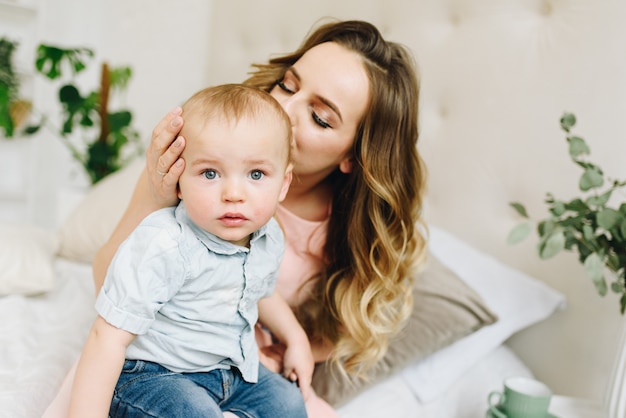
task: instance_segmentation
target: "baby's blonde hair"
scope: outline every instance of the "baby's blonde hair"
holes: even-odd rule
[[[275,123],[282,127],[288,149],[287,158],[288,163],[291,158],[292,129],[289,117],[282,107],[269,93],[257,88],[240,84],[223,84],[205,88],[192,95],[182,106],[184,118],[188,121],[196,117],[205,120],[217,118],[230,121],[236,121],[246,117],[266,124]]]

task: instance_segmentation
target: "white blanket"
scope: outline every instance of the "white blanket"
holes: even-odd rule
[[[95,314],[93,307],[94,297],[90,266],[57,258],[55,265],[57,282],[54,290],[42,296],[30,297],[16,295],[0,297],[0,348],[0,418],[39,418],[56,393],[67,371],[76,359]],[[483,416],[486,405],[486,396],[489,391],[500,388],[502,379],[510,375],[530,375],[529,369],[505,346],[500,346],[471,369],[443,395],[425,404],[421,404],[410,389],[407,374],[399,374],[369,389],[339,410],[341,417],[378,418],[382,416],[408,416],[441,418],[476,417]]]

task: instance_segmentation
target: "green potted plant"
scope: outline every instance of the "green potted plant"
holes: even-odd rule
[[[617,202],[617,206],[611,206],[613,192],[626,186],[626,181],[614,180],[607,177],[599,166],[589,161],[590,150],[584,139],[571,133],[576,121],[575,115],[565,112],[560,121],[561,128],[565,133],[571,160],[583,170],[578,183],[581,195],[568,201],[560,200],[548,192],[545,202],[548,206],[549,216],[539,221],[532,221],[523,204],[516,202],[510,204],[525,220],[510,231],[508,238],[509,243],[514,244],[522,241],[529,235],[535,224],[539,239],[537,250],[541,259],[551,258],[563,250],[576,252],[586,272],[593,282],[599,295],[604,296],[608,290],[606,272],[610,272],[610,289],[620,295],[620,311],[623,315],[626,308],[626,201]]]
[[[18,42],[2,37],[0,40],[0,128],[4,138],[13,138],[18,133],[17,130],[22,125],[29,113],[31,108],[31,102],[22,98],[19,96],[20,80],[19,76],[14,68],[13,57],[14,52],[18,46]],[[28,129],[23,133],[27,134],[30,133]]]
[[[111,69],[106,62],[101,65],[100,84],[97,89],[83,95],[75,84],[77,75],[87,68],[88,61],[94,57],[94,53],[91,49],[82,47],[74,48],[62,48],[55,46],[42,44],[38,46],[35,65],[37,73],[51,80],[61,80],[61,86],[58,91],[58,100],[61,107],[61,126],[56,129],[61,139],[76,160],[82,165],[93,184],[124,166],[128,161],[141,152],[138,132],[132,126],[132,113],[126,109],[109,111],[110,95],[115,91],[124,91],[132,73],[130,67],[123,67]],[[71,135],[79,130],[83,143],[78,145],[72,140]],[[48,118],[44,118],[42,124],[49,124]]]

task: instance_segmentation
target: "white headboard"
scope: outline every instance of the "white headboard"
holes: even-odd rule
[[[540,261],[535,252],[535,237],[516,247],[506,245],[506,235],[519,219],[507,203],[521,200],[537,218],[547,215],[543,200],[548,190],[564,198],[574,197],[579,169],[570,162],[565,141],[558,124],[563,111],[575,112],[579,121],[575,130],[589,142],[593,159],[614,177],[626,179],[626,129],[623,123],[626,113],[626,2],[619,0],[482,0],[330,1],[301,2],[273,0],[260,2],[216,1],[212,10],[209,83],[243,81],[251,62],[263,62],[268,56],[293,50],[320,16],[331,16],[344,19],[366,19],[376,24],[387,38],[409,45],[417,60],[422,80],[420,147],[430,172],[427,219],[486,252],[537,277],[568,296],[568,308],[543,323],[513,337],[510,343],[537,376],[561,394],[603,400],[621,328],[616,297],[600,298],[573,255],[563,254],[549,261]]]

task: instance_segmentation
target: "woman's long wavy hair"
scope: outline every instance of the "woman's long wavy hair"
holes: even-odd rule
[[[316,291],[297,313],[310,338],[335,343],[333,358],[341,369],[361,376],[385,354],[390,336],[400,329],[412,309],[412,286],[414,269],[423,257],[425,245],[425,228],[421,221],[422,196],[425,186],[425,167],[417,151],[419,86],[411,55],[402,45],[384,40],[377,28],[364,21],[341,21],[323,24],[313,31],[294,53],[271,59],[268,64],[258,64],[246,83],[269,91],[283,78],[285,73],[306,51],[321,43],[334,42],[360,55],[369,77],[371,90],[370,105],[358,127],[352,149],[354,163],[350,175],[335,170],[330,179],[334,192],[324,253],[326,267],[316,279]]]

